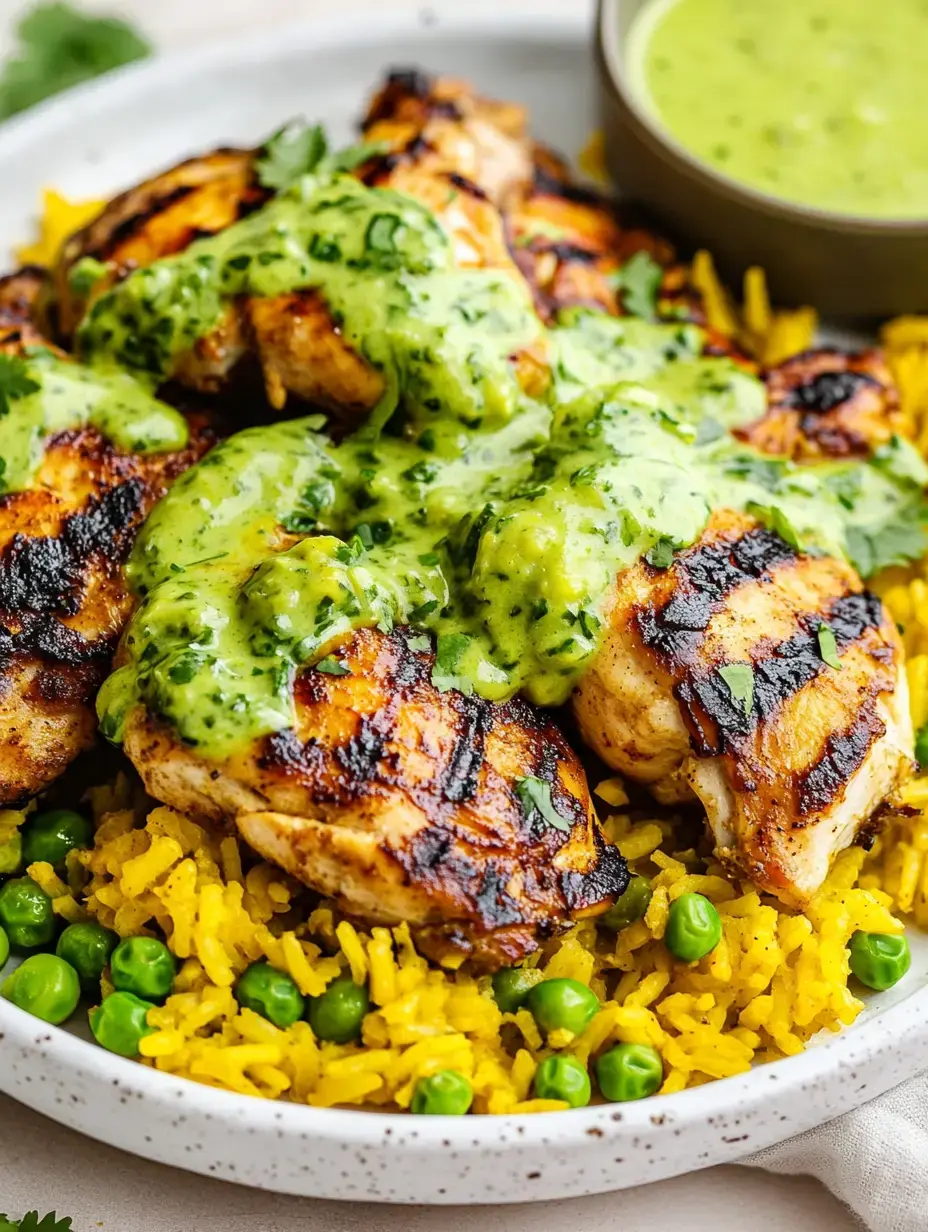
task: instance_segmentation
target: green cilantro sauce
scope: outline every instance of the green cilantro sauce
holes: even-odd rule
[[[449,242],[433,214],[414,201],[329,171],[304,177],[261,210],[222,232],[132,275],[97,299],[79,330],[79,348],[91,369],[36,355],[15,382],[1,380],[0,450],[18,484],[34,465],[42,435],[74,422],[96,422],[112,439],[131,448],[176,447],[184,431],[181,416],[149,397],[118,364],[154,380],[170,375],[176,359],[219,321],[233,297],[318,287],[344,337],[383,374],[383,398],[362,429],[335,443],[320,415],[248,429],[222,443],[176,482],[145,523],[126,567],[140,604],[123,637],[122,662],[97,699],[102,730],[119,742],[128,712],[140,702],[171,723],[184,740],[215,759],[294,722],[293,683],[298,668],[312,663],[339,674],[338,644],[353,628],[410,625],[421,648],[435,646],[434,684],[500,700],[521,691],[543,706],[561,703],[597,651],[615,575],[645,554],[654,567],[667,567],[675,549],[695,541],[714,508],[746,509],[798,547],[849,556],[865,573],[922,552],[924,465],[910,445],[896,439],[871,461],[799,467],[740,445],[728,430],[756,419],[766,406],[764,386],[727,359],[704,357],[702,330],[688,323],[655,320],[654,303],[638,295],[639,315],[616,319],[594,310],[570,309],[551,330],[539,323],[524,286],[501,271],[455,269]],[[518,385],[511,356],[530,344],[547,356],[552,378],[543,395],[530,398]]]
[[[928,14],[928,0],[894,0],[878,7],[870,0],[653,0],[639,15],[629,37],[627,60],[640,96],[674,138],[720,173],[791,201],[840,212],[892,218],[926,218],[928,210]]]
[[[129,374],[116,370],[91,369],[62,359],[42,347],[22,357],[0,356],[0,491],[20,491],[30,486],[43,459],[46,440],[59,433],[88,425],[95,427],[121,451],[141,453],[181,450],[188,441],[187,423],[179,412],[153,397],[147,388]]]
[[[218,324],[231,300],[240,295],[275,296],[297,288],[322,287],[332,317],[344,338],[384,374],[384,393],[368,424],[372,430],[382,425],[398,406],[401,390],[406,411],[418,419],[453,417],[470,424],[508,419],[519,407],[520,389],[508,356],[542,338],[543,330],[524,283],[496,270],[457,270],[445,235],[433,214],[414,200],[388,190],[368,188],[349,175],[305,176],[263,209],[217,235],[194,242],[184,252],[134,272],[94,302],[78,333],[78,350],[88,360],[106,359],[162,378],[170,374],[175,360]]]
[[[144,525],[128,566],[130,582],[143,599],[123,641],[125,661],[100,692],[99,711],[104,732],[118,742],[126,715],[139,701],[169,721],[185,741],[218,759],[258,736],[293,725],[293,679],[300,666],[324,660],[324,670],[340,671],[337,644],[352,628],[404,625],[435,635],[434,684],[501,700],[520,690],[543,706],[562,702],[599,647],[604,611],[617,572],[645,554],[654,565],[667,565],[674,549],[696,539],[713,508],[746,508],[799,546],[848,554],[852,539],[878,563],[918,550],[925,536],[914,528],[910,544],[881,542],[884,532],[909,517],[919,500],[925,467],[910,446],[897,440],[871,464],[828,464],[812,468],[762,456],[734,441],[726,428],[754,419],[764,409],[764,387],[728,360],[702,357],[703,333],[696,327],[572,310],[546,335],[555,381],[543,400],[519,396],[518,413],[501,421],[461,424],[452,389],[424,428],[411,415],[405,433],[360,431],[335,444],[325,434],[320,416],[249,429],[225,441],[177,482]],[[493,314],[460,331],[456,344],[472,350]],[[451,295],[441,299],[432,328],[440,332]],[[409,407],[403,380],[396,397]]]

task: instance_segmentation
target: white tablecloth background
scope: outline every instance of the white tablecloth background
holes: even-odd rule
[[[34,1206],[72,1216],[76,1232],[252,1232],[483,1232],[492,1227],[512,1232],[677,1232],[854,1232],[859,1225],[823,1187],[809,1178],[786,1178],[729,1166],[622,1193],[536,1206],[453,1208],[392,1208],[296,1199],[250,1191],[171,1170],[87,1141],[0,1096],[0,1210],[17,1217]],[[161,48],[231,35],[271,23],[326,12],[333,0],[83,0],[84,7],[125,13],[138,22]],[[0,0],[0,51],[4,50],[12,21],[22,5],[12,0]],[[338,0],[339,11],[371,4],[377,0]],[[422,0],[380,0],[381,5],[423,7]],[[532,0],[497,0],[517,7]]]

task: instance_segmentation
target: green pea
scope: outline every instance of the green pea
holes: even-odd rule
[[[21,835],[17,830],[10,838],[0,845],[0,877],[12,875],[19,871],[22,865],[22,839]]]
[[[117,991],[106,997],[99,1006],[89,1011],[90,1028],[98,1044],[110,1051],[127,1058],[136,1058],[139,1054],[139,1045],[141,1040],[156,1030],[147,1024],[147,1013],[155,1006],[129,992]]]
[[[280,1028],[288,1027],[300,1019],[305,1011],[305,1000],[294,980],[286,973],[263,961],[251,964],[239,979],[235,992],[238,1003],[260,1015]]]
[[[360,1037],[363,1019],[369,1008],[369,999],[366,986],[359,986],[348,976],[342,976],[330,983],[320,996],[308,999],[307,1018],[318,1040],[339,1043],[347,1043]]]
[[[523,1005],[530,989],[542,980],[542,973],[536,968],[519,968],[513,967],[497,971],[492,978],[493,995],[500,1010],[504,1013],[513,1013]]]
[[[10,951],[10,944],[6,932],[0,927],[0,971],[5,965],[9,959]]]
[[[55,933],[55,919],[51,900],[34,880],[27,876],[7,881],[0,889],[0,924],[6,931],[12,948],[22,951],[35,950],[50,943]]]
[[[94,922],[82,922],[67,926],[58,939],[56,954],[69,963],[77,971],[83,992],[99,994],[99,981],[110,957],[119,940],[117,934]]]
[[[583,1031],[595,1015],[600,1005],[598,998],[586,985],[569,978],[552,978],[538,983],[530,990],[526,998],[526,1004],[539,1027],[548,1033],[562,1028],[576,1035]]]
[[[603,1053],[596,1062],[596,1074],[599,1087],[605,1099],[615,1102],[622,1102],[644,1098],[656,1092],[663,1082],[663,1064],[660,1054],[650,1045],[624,1043],[615,1046]]]
[[[167,997],[171,991],[176,971],[175,959],[166,945],[155,937],[137,936],[124,939],[116,947],[110,959],[110,969],[113,986],[117,990],[131,993],[148,1001],[157,1002]]]
[[[94,829],[90,820],[78,813],[67,809],[57,809],[37,814],[28,820],[22,829],[22,855],[26,866],[42,861],[60,868],[70,850],[91,848],[93,844]]]
[[[908,941],[904,935],[874,933],[857,930],[852,936],[848,946],[850,969],[859,981],[870,989],[882,991],[894,986],[908,971],[911,965],[911,955]]]
[[[80,996],[80,987],[77,972],[66,962],[55,955],[43,953],[30,956],[4,981],[2,995],[20,1008],[45,1021],[56,1025],[65,1021],[76,1009]]]
[[[675,957],[683,961],[692,962],[699,960],[715,949],[722,937],[722,926],[721,919],[714,905],[703,895],[696,893],[684,893],[670,905],[664,937],[665,946]]]
[[[581,1107],[587,1105],[591,1097],[591,1084],[586,1066],[572,1056],[566,1055],[549,1056],[539,1064],[533,1083],[534,1096],[541,1099],[553,1099],[566,1101],[571,1107]]]
[[[648,909],[653,893],[651,883],[647,878],[636,874],[631,877],[626,889],[611,908],[596,920],[597,924],[610,930],[618,932],[643,917]]]
[[[411,1112],[418,1115],[464,1115],[470,1110],[474,1095],[472,1086],[468,1079],[457,1071],[448,1069],[436,1073],[419,1081],[415,1089],[411,1103]]]

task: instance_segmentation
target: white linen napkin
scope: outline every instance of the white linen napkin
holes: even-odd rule
[[[822,1126],[741,1161],[746,1165],[792,1175],[806,1174],[816,1177],[845,1202],[871,1232],[926,1232],[928,1228],[928,1072],[904,1083],[871,1102]]]

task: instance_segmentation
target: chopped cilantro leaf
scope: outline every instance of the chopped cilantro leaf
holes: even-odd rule
[[[734,701],[743,703],[745,715],[750,715],[753,706],[754,690],[754,674],[752,666],[747,663],[732,663],[719,668],[718,673],[728,687]]]
[[[107,275],[108,269],[106,264],[90,256],[85,256],[76,262],[69,271],[67,279],[69,288],[75,295],[82,298],[88,296],[98,282]]]
[[[536,777],[528,776],[515,780],[515,790],[523,809],[523,813],[527,821],[531,822],[537,814],[545,823],[562,832],[569,833],[571,829],[571,821],[558,812],[551,799],[551,784]]]
[[[661,536],[646,553],[646,560],[653,568],[666,569],[672,564],[675,550],[675,545],[673,540],[665,536]]]
[[[821,658],[827,665],[837,670],[841,670],[842,666],[838,653],[836,638],[832,629],[826,623],[819,626],[817,636]]]
[[[7,61],[0,76],[0,120],[14,115],[63,90],[92,79],[112,69],[149,55],[152,47],[130,24],[117,18],[85,15],[66,3],[44,3],[38,5],[21,18],[16,28],[19,46],[13,57]]]
[[[746,509],[769,529],[791,546],[798,549],[802,547],[801,536],[781,507],[777,505],[761,505],[754,502],[748,502]]]
[[[301,120],[293,120],[284,125],[267,140],[260,156],[255,163],[256,172],[260,183],[265,187],[280,190],[286,188],[302,176],[315,170],[327,153],[327,141],[323,128],[318,124],[308,125]]]
[[[847,551],[853,565],[864,579],[891,565],[902,565],[921,556],[928,548],[928,507],[919,501],[908,507],[898,510],[894,524],[876,524],[870,527],[850,526],[845,535]]]
[[[364,163],[390,152],[392,146],[387,142],[362,142],[332,154],[327,160],[327,166],[334,172],[342,172],[349,173],[353,171]]]
[[[928,485],[928,465],[912,444],[898,435],[893,435],[890,441],[876,449],[873,455],[873,464],[902,484],[922,488]]]
[[[315,664],[316,670],[334,676],[343,676],[351,674],[350,669],[342,663],[332,656],[327,656]]]
[[[662,278],[662,269],[647,252],[639,251],[626,261],[613,277],[613,285],[624,308],[629,314],[647,319],[653,319],[656,313],[657,298]]]
[[[25,362],[17,356],[0,353],[0,416],[6,416],[11,408],[11,402],[38,391],[40,387],[38,383],[30,377],[28,368]]]
[[[436,655],[431,675],[431,682],[441,693],[454,689],[469,695],[473,692],[473,685],[470,680],[457,674],[462,658],[470,643],[470,638],[467,634],[454,633],[441,635],[437,638]]]
[[[419,636],[407,637],[407,645],[410,650],[417,652],[429,652],[431,649],[431,638],[427,635],[417,635]]]
[[[697,446],[707,445],[727,435],[727,429],[721,424],[707,415],[698,423],[693,443]]]

